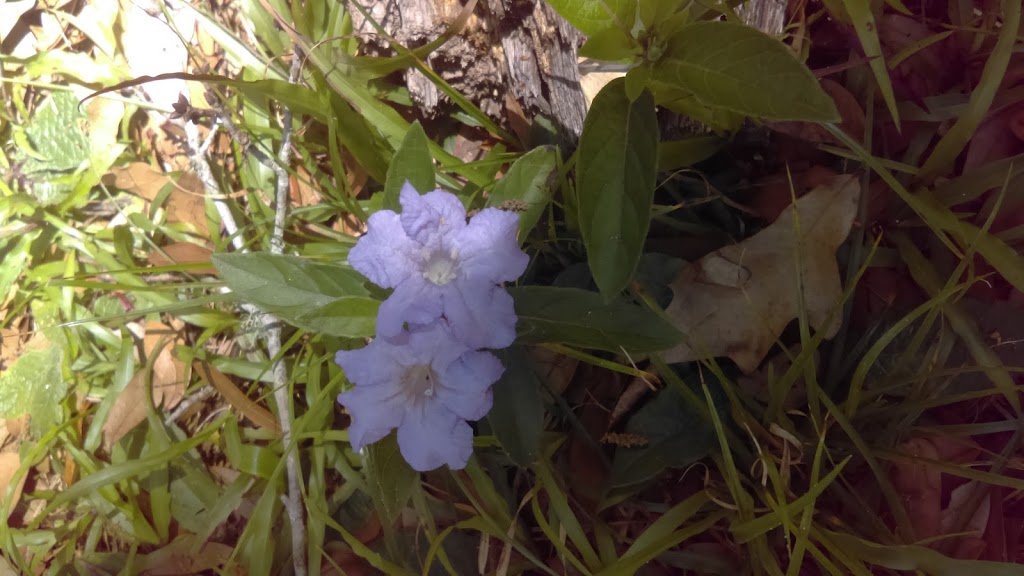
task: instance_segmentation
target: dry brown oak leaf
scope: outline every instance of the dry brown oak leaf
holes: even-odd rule
[[[662,354],[667,363],[682,362],[725,356],[731,358],[745,374],[755,371],[784,329],[800,312],[800,284],[797,280],[802,277],[804,304],[810,326],[830,339],[837,333],[841,318],[837,311],[842,299],[842,288],[835,252],[849,234],[857,210],[861,189],[856,177],[837,176],[831,185],[816,188],[789,207],[766,229],[738,244],[724,247],[681,269],[671,284],[675,297],[665,312],[685,336],[682,344]]]

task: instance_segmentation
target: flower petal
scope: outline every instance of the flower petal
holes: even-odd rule
[[[397,437],[401,453],[413,469],[423,472],[433,470],[446,463],[451,469],[463,469],[472,453],[472,428],[463,420],[459,418],[441,403],[436,401],[423,403],[407,412],[404,420],[398,428]]]
[[[471,351],[469,347],[457,339],[446,321],[442,319],[438,319],[428,325],[412,327],[409,332],[409,345],[406,353],[417,364],[429,364],[437,374],[443,374],[451,364],[463,355]]]
[[[339,395],[338,400],[346,409],[352,418],[352,422],[348,430],[350,443],[354,451],[359,451],[365,446],[383,438],[393,429],[402,425],[407,410],[402,393],[398,393],[396,385],[390,384],[382,386],[358,386]]]
[[[401,191],[399,200],[402,207],[401,223],[408,236],[423,245],[428,245],[453,236],[466,227],[466,211],[458,197],[448,192],[436,190],[421,196],[407,181]]]
[[[468,280],[461,278],[444,287],[444,313],[456,338],[472,348],[505,348],[514,342],[517,319],[512,298],[504,289],[489,282]]]
[[[402,348],[382,338],[377,338],[361,349],[336,352],[335,361],[343,370],[347,379],[352,383],[363,386],[374,386],[396,381],[400,378],[408,362]]]
[[[467,420],[477,420],[484,417],[491,409],[493,403],[491,385],[499,379],[505,368],[499,359],[491,353],[479,351],[472,351],[462,355],[448,367],[441,378],[436,397],[458,416]]]
[[[392,338],[400,334],[404,324],[417,325],[426,325],[441,317],[443,311],[441,298],[438,287],[422,278],[414,276],[399,285],[391,295],[379,307],[376,327],[377,335],[387,338]]]
[[[508,281],[513,281],[523,274],[529,262],[529,256],[519,248],[517,241],[519,214],[488,207],[472,217],[469,223],[452,241],[459,254],[460,260],[460,273],[466,277],[481,281],[486,280],[495,284]]]
[[[420,249],[406,234],[402,227],[399,215],[390,210],[382,210],[371,215],[367,222],[367,232],[349,252],[348,261],[353,268],[365,276],[376,285],[386,288],[393,288],[410,276],[417,273],[416,258]]]

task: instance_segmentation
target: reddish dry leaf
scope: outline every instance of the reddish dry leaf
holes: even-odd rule
[[[271,413],[248,398],[245,393],[236,386],[228,377],[211,365],[196,360],[193,364],[193,370],[205,381],[215,388],[233,407],[260,427],[280,434],[280,427]]]
[[[153,363],[153,371],[151,377],[151,385],[153,404],[159,408],[171,409],[181,401],[186,387],[184,364],[173,356],[172,351],[176,334],[171,328],[159,322],[152,321],[147,323],[143,343],[144,352],[147,358],[155,352],[158,354]],[[146,373],[143,369],[136,373],[115,401],[102,428],[104,448],[108,450],[136,426],[146,419],[147,414]],[[169,336],[171,341],[157,351],[158,343]]]
[[[891,73],[893,89],[898,100],[912,100],[922,104],[924,98],[945,92],[963,75],[964,65],[961,52],[955,46],[955,35],[919,50],[898,65]],[[878,34],[885,56],[891,59],[913,45],[928,39],[942,30],[930,28],[926,23],[915,18],[889,12],[878,20]]]
[[[1006,108],[989,115],[981,124],[972,137],[965,157],[963,170],[966,171],[983,166],[994,161],[1011,157],[1024,152],[1024,102]]]
[[[293,206],[311,206],[320,204],[323,198],[319,191],[311,185],[313,181],[312,177],[303,165],[298,165],[295,170],[295,174],[289,175],[289,196]]]
[[[540,346],[535,346],[528,349],[528,353],[539,377],[541,378],[546,388],[554,395],[559,396],[567,389],[573,378],[580,361],[561,354]]]
[[[798,200],[795,206],[799,217],[799,236],[794,223],[794,207],[788,207],[772,225],[739,244],[727,246],[681,268],[671,285],[675,297],[665,312],[687,339],[663,355],[667,363],[690,361],[713,357],[729,356],[747,375],[755,370],[789,323],[800,315],[802,305],[812,328],[830,338],[837,332],[841,315],[833,313],[842,302],[842,288],[835,252],[849,234],[857,210],[860,187],[855,176],[839,176],[829,187],[820,187]]]
[[[13,326],[10,327],[0,328],[0,372],[4,369],[19,357],[22,340],[22,332],[17,328]],[[5,310],[0,312],[6,312]]]
[[[895,462],[890,469],[890,475],[893,486],[904,502],[916,539],[924,539],[938,535],[941,526],[942,510],[941,506],[942,492],[941,473],[929,464],[910,462]],[[938,452],[933,444],[924,438],[914,438],[900,445],[898,449],[910,456],[932,460],[938,459]]]
[[[512,130],[519,139],[521,143],[528,143],[530,139],[531,122],[527,117],[522,107],[513,95],[511,91],[507,91],[505,98],[505,103],[506,117]]]
[[[353,552],[349,546],[339,541],[330,541],[325,544],[324,551],[329,557],[330,561],[324,560],[321,565],[320,576],[362,576],[376,573],[373,567],[366,561]]]
[[[12,494],[11,502],[3,502],[8,488],[15,474],[21,465],[20,458],[17,452],[10,452],[8,453],[0,453],[0,503],[7,503],[8,517],[20,500],[20,499],[27,475],[22,475]]]
[[[837,173],[829,168],[818,165],[813,165],[806,170],[793,173],[784,170],[766,177],[758,181],[755,193],[747,202],[747,206],[763,219],[769,222],[775,222],[786,208],[792,205],[794,197],[798,199],[802,197],[811,190],[820,186],[830,185],[835,180]]]
[[[135,162],[126,166],[112,168],[103,180],[106,185],[118,188],[139,196],[152,202],[165,186],[172,186],[171,192],[163,206],[167,213],[167,222],[191,224],[199,234],[205,236],[209,233],[206,220],[204,188],[197,176],[189,172],[183,174],[176,179],[167,173],[162,172],[143,162]]]
[[[206,264],[210,262],[213,251],[208,247],[189,242],[176,242],[160,248],[164,253],[155,250],[149,254],[149,262],[155,266],[164,266],[176,264]],[[211,266],[205,266],[190,269],[191,273],[217,275],[217,270]]]

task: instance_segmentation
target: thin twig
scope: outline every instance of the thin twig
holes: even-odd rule
[[[182,400],[179,404],[165,419],[164,423],[168,426],[177,421],[181,416],[195,405],[215,395],[216,391],[212,386],[206,385]]]
[[[300,490],[300,468],[297,449],[292,449],[291,416],[291,399],[287,369],[281,357],[281,337],[280,322],[272,315],[263,313],[251,305],[242,304],[243,310],[258,315],[265,331],[268,356],[275,361],[272,368],[274,398],[277,405],[283,443],[286,449],[285,463],[287,480],[287,491],[282,500],[292,528],[291,533],[294,575],[307,576],[306,539],[306,528]],[[257,158],[276,173],[275,216],[270,245],[272,253],[281,254],[285,251],[283,237],[288,205],[289,177],[287,168],[291,158],[292,113],[286,106],[283,111],[282,144],[277,159],[266,157],[258,150]],[[225,197],[221,195],[205,155],[196,153],[203,149],[196,126],[186,122],[185,128],[190,148],[193,152],[190,157],[194,171],[203,183],[206,192],[214,202],[224,227],[237,251],[246,251],[244,239],[238,232],[238,228]],[[289,82],[296,83],[300,71],[301,57],[297,52],[293,59],[289,77]],[[231,121],[229,113],[220,114],[220,124],[230,133],[238,130]]]
[[[294,573],[298,576],[305,576],[307,572],[306,557],[306,533],[300,487],[300,468],[297,448],[292,446],[291,421],[291,397],[289,391],[287,370],[281,356],[281,332],[279,322],[267,327],[267,345],[270,356],[276,359],[273,367],[274,395],[278,407],[282,438],[286,451],[287,494],[282,501],[292,525],[292,548]],[[284,107],[282,118],[282,140],[277,162],[274,167],[277,178],[274,225],[270,243],[272,254],[282,254],[284,250],[284,228],[289,200],[289,176],[287,168],[291,159],[292,113],[288,107]],[[289,83],[296,84],[300,72],[301,56],[297,47],[295,47],[289,75]]]

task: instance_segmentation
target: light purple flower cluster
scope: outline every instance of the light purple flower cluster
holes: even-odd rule
[[[425,472],[446,464],[453,469],[464,468],[472,452],[472,430],[466,420],[478,420],[488,413],[492,405],[491,386],[505,370],[495,355],[479,349],[508,347],[514,340],[516,319],[512,298],[500,284],[517,279],[525,270],[529,259],[517,244],[518,214],[491,208],[482,210],[467,221],[465,208],[454,194],[438,190],[421,195],[407,182],[400,192],[401,215],[389,210],[376,211],[368,220],[368,230],[348,255],[349,264],[377,285],[395,290],[378,310],[377,337],[363,349],[337,352],[336,360],[355,387],[337,398],[353,417],[348,436],[354,450],[380,440],[397,427],[400,452],[414,469]]]

